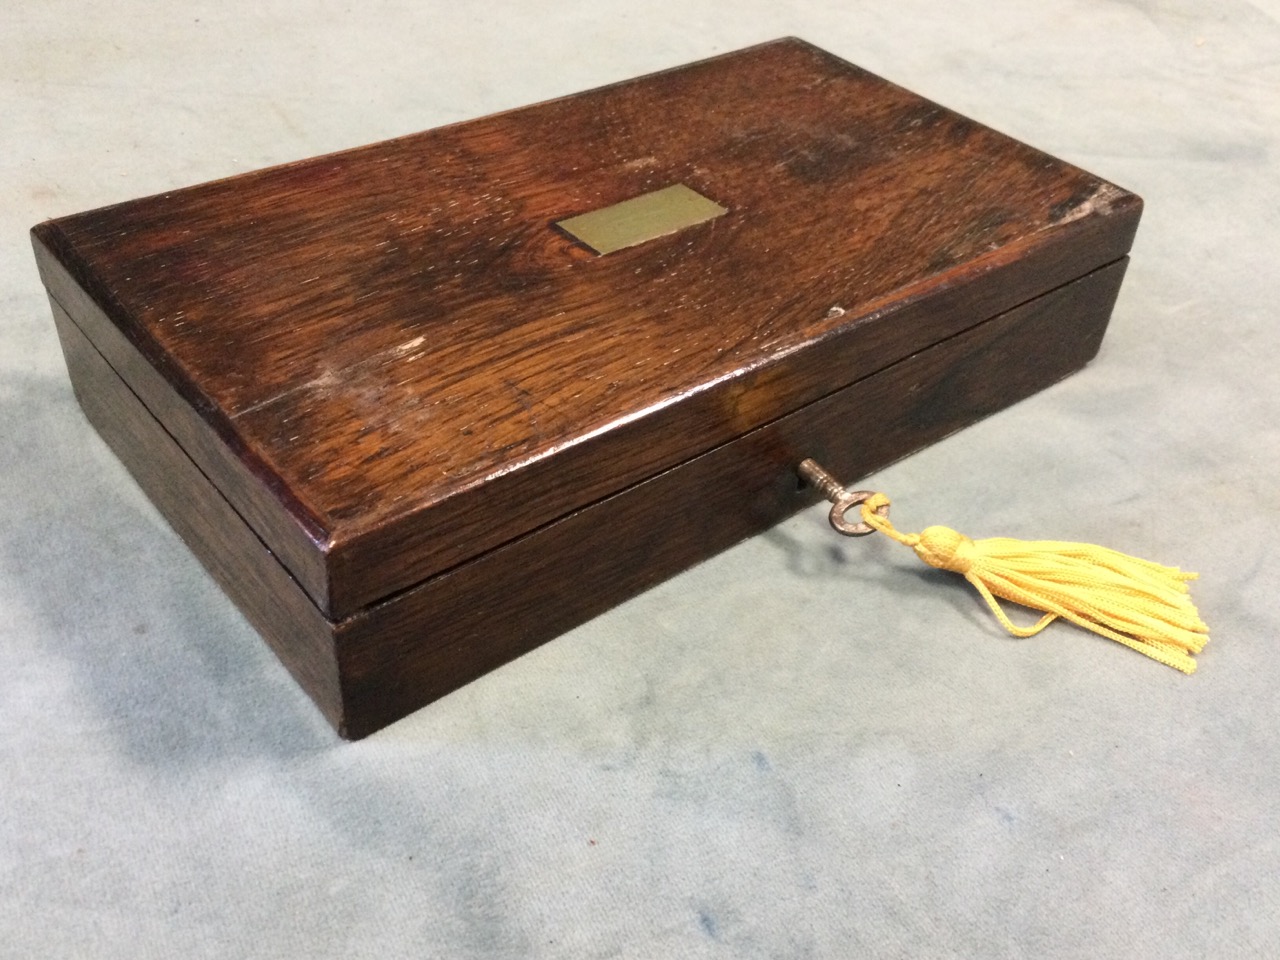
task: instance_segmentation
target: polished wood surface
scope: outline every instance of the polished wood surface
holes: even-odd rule
[[[335,621],[703,453],[1126,255],[1141,209],[1139,198],[797,41],[783,41],[559,101],[53,221],[35,229],[36,250],[52,296],[326,615]],[[712,222],[598,257],[551,226],[555,221],[682,182],[730,211]]]

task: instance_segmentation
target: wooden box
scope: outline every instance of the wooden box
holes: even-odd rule
[[[90,421],[342,735],[360,738],[818,499],[794,471],[809,456],[851,481],[1039,389],[1084,365],[1099,348],[1141,211],[1140,198],[796,40],[783,40],[549,103],[41,223],[32,236],[77,397]]]

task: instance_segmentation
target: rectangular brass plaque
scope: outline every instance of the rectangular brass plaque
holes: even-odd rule
[[[642,243],[718,217],[728,210],[682,184],[677,184],[597,210],[556,222],[557,226],[599,254],[605,254]]]

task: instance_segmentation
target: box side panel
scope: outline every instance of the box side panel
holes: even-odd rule
[[[817,499],[814,491],[797,489],[796,464],[810,455],[850,482],[1031,394],[1083,366],[1098,350],[1127,263],[1124,259],[906,359],[847,388],[664,473],[592,505],[339,624],[337,637],[348,737],[362,737],[721,550],[766,528]]]
[[[335,728],[342,724],[338,679],[331,624],[324,619],[258,538],[111,368],[61,307],[53,301],[53,312],[74,391],[84,413],[185,543],[266,640],[282,662]]]
[[[326,533],[302,505],[290,503],[291,492],[280,486],[266,469],[255,469],[252,454],[236,444],[234,435],[219,435],[206,417],[182,397],[169,381],[107,317],[101,308],[81,287],[38,236],[32,236],[37,265],[60,323],[73,322],[152,416],[157,419],[283,563],[321,610],[327,606],[328,580],[324,555]]]

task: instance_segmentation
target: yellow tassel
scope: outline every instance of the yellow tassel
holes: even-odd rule
[[[861,504],[861,520],[874,529],[914,549],[925,564],[962,574],[979,592],[1002,625],[1014,636],[1031,637],[1060,617],[1189,674],[1197,667],[1192,655],[1200,652],[1208,639],[1207,628],[1190,599],[1186,582],[1197,576],[1094,545],[1056,541],[1024,541],[1007,538],[973,540],[949,528],[934,525],[915,535],[898,532],[885,515],[890,500],[878,492]],[[1035,625],[1020,628],[1009,619],[996,598],[1047,612]]]

